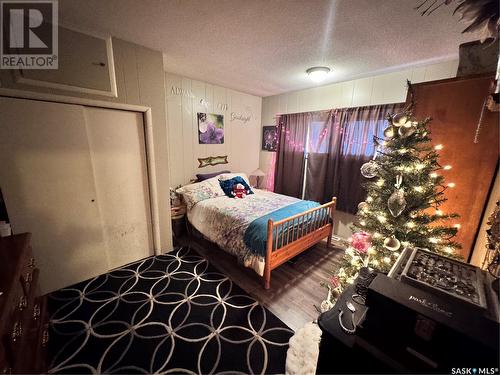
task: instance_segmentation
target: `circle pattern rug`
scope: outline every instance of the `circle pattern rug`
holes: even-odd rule
[[[51,373],[172,373],[205,374],[229,372],[258,374],[284,373],[288,342],[293,333],[285,324],[191,249],[180,248],[171,253],[147,258],[95,278],[55,292],[49,296],[49,310],[51,314],[51,325],[49,347]]]

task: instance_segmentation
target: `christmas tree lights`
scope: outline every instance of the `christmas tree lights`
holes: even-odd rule
[[[432,147],[429,128],[430,118],[419,121],[412,117],[408,109],[405,113],[387,116],[388,126],[384,131],[384,138],[373,137],[377,150],[374,159],[363,165],[360,171],[367,181],[363,184],[368,194],[365,200],[359,204],[355,223],[352,227],[353,234],[343,259],[342,265],[333,272],[333,276],[325,285],[331,290],[338,291],[356,279],[360,268],[364,266],[383,272],[388,272],[404,247],[420,247],[446,256],[457,257],[455,251],[461,247],[454,239],[461,225],[446,226],[446,221],[457,218],[457,214],[445,212],[439,207],[446,201],[445,191],[456,186],[454,182],[444,183],[446,171],[451,169],[450,165],[441,166],[438,162],[439,153],[445,146],[441,144]]]

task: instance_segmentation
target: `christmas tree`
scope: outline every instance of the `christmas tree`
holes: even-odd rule
[[[444,174],[452,167],[448,165],[441,166],[438,162],[439,152],[444,145],[432,146],[429,128],[430,118],[418,121],[411,115],[411,108],[402,113],[387,116],[388,125],[382,138],[374,137],[376,153],[373,159],[361,166],[361,173],[366,179],[364,186],[367,192],[366,201],[359,203],[356,221],[352,228],[353,232],[340,269],[335,270],[333,277],[327,285],[330,289],[341,290],[345,285],[353,282],[357,276],[360,268],[366,266],[384,272],[388,272],[404,247],[421,247],[445,256],[456,257],[455,250],[461,246],[453,240],[460,225],[447,226],[445,222],[458,217],[457,214],[444,212],[439,208],[446,200],[444,191],[455,186],[453,182],[445,184]]]

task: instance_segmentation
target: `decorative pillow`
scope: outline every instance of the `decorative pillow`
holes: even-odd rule
[[[225,173],[218,176],[219,180],[227,180],[231,179],[235,177],[241,177],[249,186],[250,184],[250,182],[248,176],[244,173]]]
[[[224,170],[224,171],[210,173],[204,174],[196,174],[197,182],[201,182],[206,180],[217,176],[223,174],[232,173],[228,170]]]
[[[185,203],[189,211],[195,204],[204,200],[218,197],[226,195],[222,189],[217,178],[218,177],[214,177],[198,183],[186,185],[176,190],[177,193],[182,194]]]
[[[247,182],[241,177],[243,176],[237,176],[230,179],[224,180],[219,180],[220,186],[225,194],[230,198],[234,198],[233,190],[234,186],[238,184],[242,184],[247,192],[249,193],[247,194],[254,194]]]

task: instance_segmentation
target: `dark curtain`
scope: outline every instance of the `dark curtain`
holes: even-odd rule
[[[308,125],[311,119],[311,113],[297,113],[295,114],[288,114],[280,116],[278,120],[278,139],[279,139],[276,158],[275,172],[274,191],[278,193],[295,197],[301,198],[304,170],[304,162],[305,158],[304,154]]]
[[[338,176],[334,173],[341,158],[332,158],[328,155],[339,155],[341,137],[339,131],[340,127],[338,114],[334,109],[324,114],[315,116],[310,134],[308,146],[308,159],[306,171],[306,181],[304,198],[310,200],[324,203],[331,200],[333,192],[332,187],[336,183],[335,180]]]
[[[383,130],[387,126],[385,118],[390,113],[396,113],[402,111],[404,104],[393,104],[332,110],[323,123],[323,129],[318,137],[318,141],[310,139],[309,148],[310,152],[308,158],[305,198],[322,202],[330,201],[333,196],[337,197],[337,208],[343,212],[356,213],[358,203],[364,200],[366,193],[361,185],[364,180],[360,172],[361,165],[373,158],[375,147],[373,140],[374,135],[383,136]],[[321,146],[311,147],[311,142]]]

